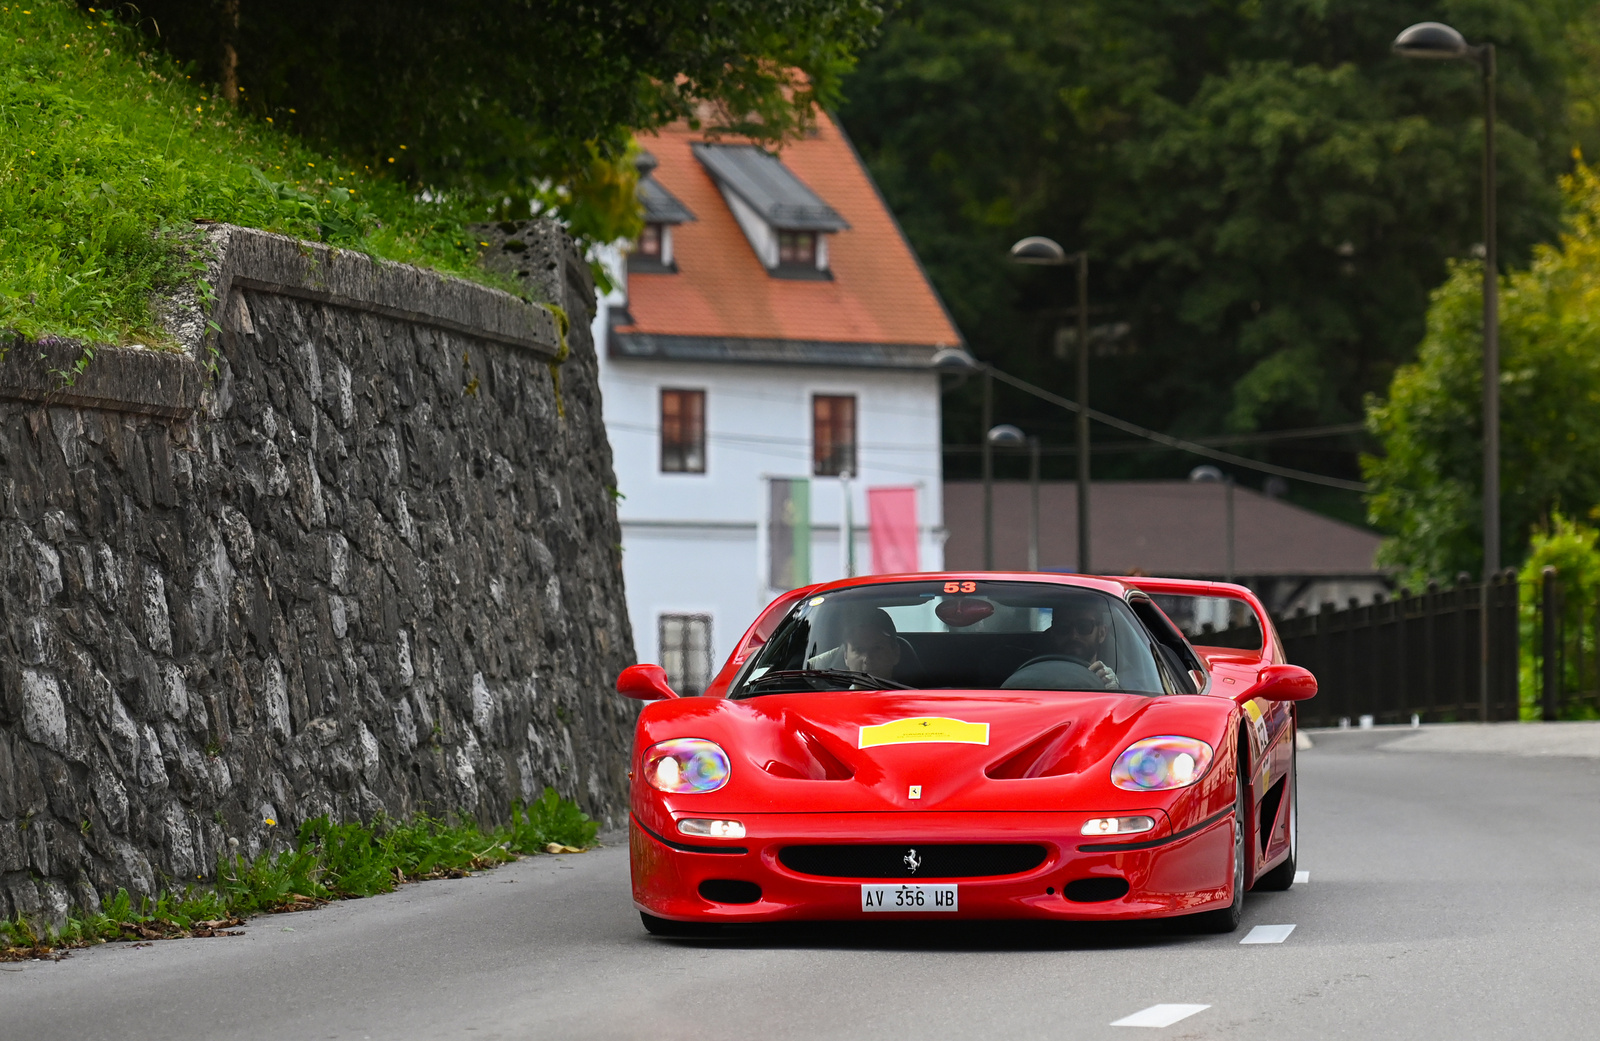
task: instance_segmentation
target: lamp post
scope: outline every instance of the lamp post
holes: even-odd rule
[[[1217,467],[1209,464],[1203,464],[1192,469],[1189,475],[1189,481],[1197,483],[1213,483],[1220,482],[1224,484],[1225,515],[1225,582],[1234,582],[1236,569],[1235,558],[1235,524],[1234,491],[1235,477],[1231,474],[1226,474]]]
[[[1494,44],[1469,45],[1460,32],[1443,23],[1425,22],[1409,26],[1396,37],[1391,50],[1406,59],[1467,60],[1478,64],[1482,79],[1485,137],[1482,174],[1484,243],[1483,304],[1483,545],[1483,582],[1480,616],[1480,714],[1485,722],[1489,713],[1489,633],[1490,581],[1500,568],[1500,496],[1498,290],[1496,218],[1495,83],[1496,69]]]
[[[1039,567],[1040,440],[1036,436],[1026,435],[1016,426],[1009,424],[1002,424],[990,428],[985,437],[986,446],[1015,447],[1026,446],[1030,455],[1030,505],[1028,545],[1028,571],[1037,571]]]
[[[1021,239],[1011,247],[1010,257],[1016,263],[1046,266],[1063,266],[1073,261],[1076,265],[1077,283],[1076,395],[1079,406],[1076,425],[1078,542],[1077,571],[1084,574],[1091,573],[1089,504],[1090,487],[1088,369],[1088,255],[1085,250],[1070,255],[1054,240],[1039,235]]]
[[[1041,448],[1040,439],[1034,435],[1028,435],[1027,440],[1030,456],[1029,480],[1030,484],[1030,517],[1028,563],[1028,570],[1035,572],[1039,570],[1040,508],[1040,460]]]
[[[957,385],[973,373],[981,373],[984,378],[984,437],[982,441],[982,458],[984,470],[984,571],[995,571],[995,500],[994,491],[995,469],[994,448],[987,434],[990,424],[994,424],[995,398],[994,367],[957,347],[942,347],[934,353],[929,363],[937,373],[951,373],[959,377]]]

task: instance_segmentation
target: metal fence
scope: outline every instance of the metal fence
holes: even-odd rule
[[[1485,714],[1480,681],[1482,586],[1466,581],[1445,590],[1432,584],[1418,595],[1402,588],[1394,599],[1380,595],[1370,604],[1352,600],[1344,609],[1326,602],[1315,615],[1303,611],[1275,622],[1290,662],[1309,668],[1318,678],[1319,695],[1299,707],[1301,726],[1359,726],[1367,716],[1376,724],[1410,723],[1414,715],[1423,722],[1516,720],[1519,713],[1518,588],[1514,572],[1506,571],[1490,582],[1488,705]]]
[[[1524,584],[1522,619],[1523,650],[1522,661],[1522,684],[1528,704],[1538,706],[1539,717],[1545,720],[1596,718],[1600,713],[1600,588],[1562,575],[1553,567],[1546,567],[1538,579]]]

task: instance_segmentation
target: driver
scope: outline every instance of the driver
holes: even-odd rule
[[[844,620],[844,639],[839,646],[808,659],[805,666],[814,669],[841,669],[865,673],[885,679],[892,678],[894,670],[901,660],[902,650],[895,625],[887,612],[879,608],[865,608],[851,611]]]
[[[1075,598],[1053,611],[1051,625],[1046,631],[1046,644],[1049,649],[1048,653],[1076,659],[1086,664],[1089,671],[1108,688],[1118,687],[1118,676],[1102,659],[1110,632],[1109,620],[1099,604],[1087,598]]]

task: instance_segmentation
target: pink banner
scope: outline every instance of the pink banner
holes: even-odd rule
[[[867,490],[873,574],[915,572],[919,570],[917,506],[917,489],[913,487],[874,487]]]

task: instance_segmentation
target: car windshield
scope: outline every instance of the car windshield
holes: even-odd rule
[[[827,690],[932,689],[996,689],[1168,693],[1177,689],[1159,664],[1149,635],[1124,601],[1095,590],[1058,583],[977,580],[896,582],[846,588],[810,597],[794,607],[737,677],[729,696],[738,700],[767,694]]]

